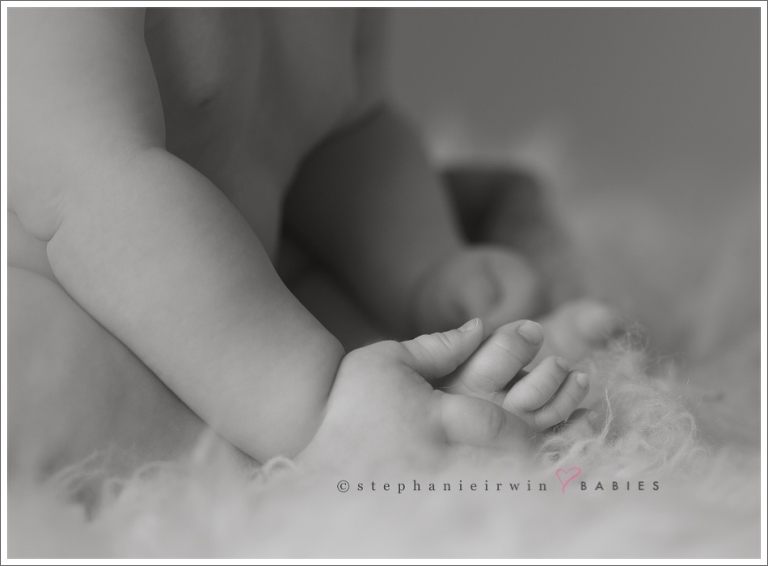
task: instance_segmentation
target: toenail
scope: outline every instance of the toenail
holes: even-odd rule
[[[582,387],[587,387],[589,383],[589,379],[588,375],[582,372],[578,372],[580,373],[577,373],[575,378],[577,383]]]
[[[570,369],[570,367],[568,361],[563,358],[559,357],[555,358],[555,363],[561,371],[566,372]]]
[[[537,323],[532,321],[525,321],[517,330],[518,334],[522,336],[526,341],[532,345],[539,345],[544,339],[542,327]]]

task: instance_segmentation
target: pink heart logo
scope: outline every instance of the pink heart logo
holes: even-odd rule
[[[572,467],[567,470],[561,468],[556,471],[556,474],[558,479],[562,485],[562,493],[565,493],[566,486],[577,477],[581,474],[581,469],[577,467]]]

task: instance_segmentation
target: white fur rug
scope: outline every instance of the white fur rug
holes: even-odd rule
[[[277,459],[249,475],[232,470],[226,455],[213,453],[204,438],[194,458],[187,462],[146,467],[129,480],[106,482],[102,504],[90,512],[66,499],[60,483],[43,486],[14,483],[9,488],[9,553],[10,557],[297,558],[307,557],[580,558],[755,558],[760,556],[760,328],[752,313],[759,303],[758,283],[754,279],[758,230],[752,223],[714,255],[706,282],[695,294],[682,289],[667,298],[681,310],[665,313],[685,330],[687,355],[671,358],[652,356],[653,324],[645,336],[639,333],[593,356],[595,431],[586,425],[573,426],[549,437],[529,454],[509,454],[461,449],[429,470],[395,460],[388,469],[307,470]],[[646,297],[646,302],[632,303],[636,311],[653,312],[653,296],[633,277],[649,267],[643,260],[655,243],[626,237],[613,254],[592,243],[606,236],[578,230],[603,212],[620,216],[614,236],[628,233],[632,221],[652,235],[653,210],[644,218],[636,206],[589,207],[571,211],[573,235],[590,251],[583,259],[602,283],[610,298]],[[607,285],[608,266],[622,270],[622,280],[635,282],[631,288]],[[563,482],[579,468],[580,472],[563,490],[557,469]],[[650,322],[662,329],[665,322],[657,314]],[[349,492],[338,491],[341,481],[349,482]]]

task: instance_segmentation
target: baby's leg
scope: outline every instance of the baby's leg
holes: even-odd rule
[[[43,478],[98,451],[109,451],[109,473],[124,473],[147,461],[174,459],[188,453],[198,437],[206,428],[205,424],[162,383],[135,355],[80,308],[58,284],[35,273],[12,267],[8,269],[8,447],[9,473],[11,477]]]
[[[532,362],[544,340],[544,331],[539,324],[529,321],[519,321],[504,326],[495,331],[461,367],[451,376],[448,391],[476,396],[493,402],[516,415],[536,430],[543,430],[565,421],[585,398],[589,388],[589,379],[585,373],[570,370],[569,363],[563,358],[547,357],[527,374],[521,370]]]

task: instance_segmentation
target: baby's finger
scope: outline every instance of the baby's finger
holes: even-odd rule
[[[495,400],[495,394],[503,390],[508,383],[534,358],[544,339],[543,329],[538,323],[531,321],[517,321],[500,328],[493,333],[464,364],[459,367],[454,374],[456,381],[462,385],[462,390],[485,399]]]
[[[489,447],[501,449],[508,449],[517,448],[532,436],[530,429],[522,420],[493,403],[476,398],[460,395],[442,394],[442,415],[443,427],[449,442],[481,447]]]
[[[536,430],[544,430],[567,420],[585,398],[589,388],[589,379],[586,373],[575,371],[570,373],[561,387],[549,402],[533,414],[533,425]]]
[[[513,386],[504,399],[502,406],[507,410],[517,414],[535,411],[543,406],[554,396],[565,380],[570,368],[566,360],[558,357],[549,357],[544,360]]]
[[[407,365],[429,381],[435,380],[450,374],[476,350],[482,339],[482,321],[478,317],[468,322],[460,328],[445,332],[419,336],[412,340],[401,342],[410,355],[406,361]]]

